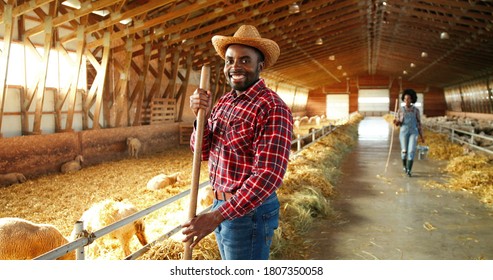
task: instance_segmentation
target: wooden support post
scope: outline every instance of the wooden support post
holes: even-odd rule
[[[105,80],[107,72],[106,72],[108,61],[110,49],[110,32],[106,31],[104,35],[104,44],[103,55],[101,63],[101,67],[98,72],[99,79],[97,84],[96,101],[94,112],[93,125],[93,129],[98,129],[101,127],[99,122],[101,110],[101,105],[104,87]]]
[[[50,52],[53,38],[52,17],[48,15],[45,19],[45,32],[44,51],[42,59],[42,67],[40,70],[40,77],[36,93],[36,105],[35,114],[32,134],[41,134],[41,121],[43,112],[43,108],[44,98],[46,90],[46,83]]]
[[[85,39],[84,34],[84,26],[80,25],[77,30],[77,37],[78,43],[77,41],[76,60],[74,66],[74,72],[72,78],[71,86],[68,95],[68,109],[66,122],[65,127],[65,131],[72,131],[73,122],[75,110],[76,95],[78,91],[78,86],[82,64],[82,58],[84,50]]]
[[[13,5],[5,5],[3,19],[4,17],[5,28],[5,32],[3,40],[3,49],[0,55],[0,135],[1,137],[1,132],[5,99],[7,88],[6,84],[10,51],[13,29],[13,20],[12,13]]]

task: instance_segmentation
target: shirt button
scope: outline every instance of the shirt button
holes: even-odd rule
[[[217,147],[214,149],[217,151],[219,151],[219,148]]]

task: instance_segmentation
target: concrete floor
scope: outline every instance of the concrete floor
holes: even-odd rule
[[[409,178],[403,173],[398,136],[398,130],[394,132],[391,157],[385,173],[385,167],[387,160],[390,143],[391,130],[384,119],[376,117],[367,117],[359,124],[359,139],[357,144],[345,160],[341,168],[343,175],[335,189],[338,193],[333,201],[333,207],[340,217],[336,222],[329,220],[319,220],[308,234],[308,240],[318,244],[308,257],[314,260],[365,260],[369,259],[388,260],[464,260],[493,259],[493,211],[480,203],[477,198],[464,192],[453,192],[425,187],[426,182],[432,180],[445,182],[449,179],[439,170],[447,163],[430,160],[416,160],[413,169],[413,177]]]

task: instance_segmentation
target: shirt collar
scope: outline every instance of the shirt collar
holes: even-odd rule
[[[234,90],[231,91],[231,96],[232,94],[233,99],[235,99],[239,97],[245,96],[245,98],[251,99],[255,97],[260,90],[266,87],[264,80],[261,77],[257,82],[245,91],[240,95],[237,95],[236,91]]]

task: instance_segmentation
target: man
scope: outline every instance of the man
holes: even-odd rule
[[[195,237],[192,247],[214,230],[222,259],[268,259],[274,231],[278,226],[280,205],[275,191],[280,186],[288,164],[293,121],[291,111],[278,95],[266,86],[265,82],[258,77],[261,71],[273,65],[279,57],[280,51],[276,42],[262,37],[254,26],[244,25],[231,37],[223,36],[213,36],[212,42],[218,54],[225,60],[224,73],[233,90],[223,96],[211,110],[211,93],[198,88],[190,98],[190,107],[196,116],[200,108],[206,110],[207,121],[204,128],[202,151],[202,160],[208,160],[210,179],[215,198],[211,211],[194,218],[183,225],[184,243]],[[193,151],[195,136],[195,128],[191,138],[191,146]]]

